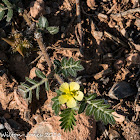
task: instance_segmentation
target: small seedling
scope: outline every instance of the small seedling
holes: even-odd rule
[[[43,16],[42,15],[39,19],[38,23],[36,25],[40,31],[41,29],[42,32],[46,31],[51,34],[53,35],[58,33],[59,31],[59,27],[53,26],[49,26],[49,23],[47,19]]]

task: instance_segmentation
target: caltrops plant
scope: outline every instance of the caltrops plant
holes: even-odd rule
[[[104,100],[102,99],[94,99],[98,96],[97,95],[96,93],[92,94],[88,94],[88,93],[84,95],[83,91],[82,91],[78,82],[71,82],[69,83],[65,82],[60,85],[59,89],[56,90],[57,96],[53,98],[52,99],[53,103],[52,108],[54,111],[55,115],[59,115],[61,117],[60,121],[61,121],[60,127],[66,131],[71,131],[72,128],[73,130],[76,123],[76,115],[85,112],[86,115],[90,116],[94,115],[95,120],[99,120],[104,122],[106,124],[111,123],[109,124],[114,124],[115,122],[114,116],[112,114],[113,110],[111,109],[109,104],[104,104]],[[60,74],[58,75],[63,76],[68,79],[70,76],[75,77],[77,76],[77,72],[82,70],[84,69],[82,65],[81,66],[80,61],[76,61],[72,58],[68,59],[64,58],[60,61],[58,60],[54,60],[55,68],[55,73]],[[26,98],[28,98],[31,103],[32,91],[32,90],[36,89],[36,97],[39,101],[39,90],[41,85],[45,83],[46,90],[49,90],[49,85],[47,77],[38,69],[36,70],[36,74],[39,78],[43,79],[39,82],[38,82],[32,79],[26,78],[27,82],[31,83],[33,85],[31,86],[30,86],[24,83],[23,82],[19,88],[22,91]],[[65,110],[61,108],[62,105]],[[28,97],[27,93],[29,93]]]

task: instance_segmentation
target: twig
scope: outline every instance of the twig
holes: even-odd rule
[[[78,41],[81,48],[82,46],[83,48],[83,40],[82,31],[81,20],[80,7],[80,2],[79,1],[81,0],[76,0],[76,13],[77,19],[78,25],[77,23],[79,37],[80,41]]]
[[[110,14],[114,9],[117,5],[117,3],[115,3],[107,13],[108,14]]]
[[[109,33],[105,31],[104,32],[105,36],[115,41],[119,44],[120,44],[125,47],[127,47],[127,43],[126,45],[123,41]]]
[[[41,51],[42,51],[42,53],[44,56],[47,63],[50,69],[52,66],[52,64],[49,58],[49,56],[47,52],[46,53],[46,49],[44,45],[43,40],[41,33],[38,33],[38,32],[34,34],[37,42],[39,46]]]
[[[47,63],[51,71],[52,74],[53,72],[54,74],[54,76],[61,85],[63,83],[63,81],[59,75],[57,74],[55,74],[54,71],[54,69],[48,54],[46,50],[45,45],[44,45],[41,33],[37,33],[39,32],[35,33],[35,37],[39,45],[40,49],[42,52],[43,56],[44,56]]]
[[[119,18],[125,16],[129,14],[132,14],[138,12],[140,13],[140,8],[135,8],[137,9],[131,9],[124,12],[119,13],[115,14],[113,14],[109,15],[113,18]]]

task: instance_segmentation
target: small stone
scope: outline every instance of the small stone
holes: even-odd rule
[[[46,13],[44,11],[45,7],[44,6],[45,4],[43,0],[38,0],[31,2],[30,7],[30,12],[32,17],[34,18],[38,18],[40,15]]]
[[[46,6],[46,14],[49,14],[47,15],[51,14],[51,11],[50,7]]]
[[[0,124],[0,130],[5,128],[3,124]]]
[[[128,55],[126,59],[128,63],[135,64],[140,64],[140,54],[138,53],[132,53],[128,54]]]
[[[121,70],[121,66],[122,67],[124,63],[123,59],[118,59],[120,60],[116,60],[116,62],[114,64],[115,69],[119,70],[120,68]]]
[[[109,139],[111,140],[115,140],[116,138],[120,138],[120,135],[116,130],[110,129],[108,133],[109,133]]]
[[[9,119],[8,122],[13,129],[16,130],[20,130],[21,129],[21,125],[14,120],[13,119]]]
[[[140,106],[138,105],[136,105],[136,111],[139,112],[140,112]]]
[[[122,123],[125,119],[125,116],[121,115],[116,112],[111,113],[115,116],[117,116],[113,118],[117,121],[116,122]]]
[[[140,29],[140,19],[136,19],[135,24],[137,27],[139,31]]]
[[[120,81],[122,82],[115,83],[110,90],[108,94],[109,97],[113,99],[118,99],[116,100],[121,99],[122,99],[132,95],[137,94],[137,90],[128,83],[124,81]]]
[[[95,0],[87,0],[87,6],[91,8],[92,10],[95,6]]]
[[[57,2],[53,2],[53,8],[57,9],[58,7],[59,9],[59,4]]]
[[[36,125],[31,129],[27,135],[27,140],[61,140],[61,137],[60,137],[55,136],[54,138],[53,134],[55,133],[52,127],[49,123],[46,122],[42,122]],[[35,135],[32,135],[33,134]]]
[[[10,119],[11,117],[11,115],[7,113],[5,113],[4,116],[5,119]]]
[[[36,77],[36,72],[35,74],[36,68],[37,67],[33,67],[30,71],[29,79],[30,78],[32,79]]]

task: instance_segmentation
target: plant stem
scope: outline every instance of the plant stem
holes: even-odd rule
[[[64,82],[59,75],[54,72],[54,68],[48,54],[46,50],[45,46],[43,42],[42,34],[37,32],[36,34],[35,32],[35,37],[39,45],[41,52],[42,50],[42,54],[43,54],[48,65],[51,70],[52,73],[54,73],[54,77],[56,78],[60,85],[61,84]]]

